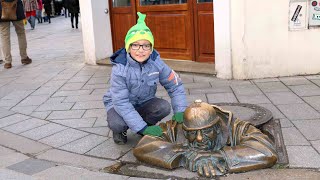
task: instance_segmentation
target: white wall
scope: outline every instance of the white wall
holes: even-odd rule
[[[259,78],[311,74],[320,73],[319,45],[320,41],[320,28],[297,31],[288,31],[289,0],[231,0],[231,27],[232,71],[233,78],[238,79]],[[219,27],[219,24],[214,25]]]
[[[99,60],[104,59],[111,56],[113,51],[112,50],[112,42],[109,13],[105,15],[104,11],[107,7],[109,9],[107,0],[80,0],[81,21],[82,25],[83,42],[85,55],[85,62],[88,64],[96,64],[96,61]]]

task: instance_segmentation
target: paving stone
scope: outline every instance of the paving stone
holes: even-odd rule
[[[76,179],[85,179],[104,180],[108,179],[117,180],[125,180],[129,178],[128,176],[117,175],[113,174],[105,173],[90,171],[86,169],[79,168],[67,166],[56,166],[58,167],[51,168],[39,173],[33,176],[35,177],[43,179],[57,179],[61,180]]]
[[[185,76],[183,77],[188,77],[193,79],[195,83],[196,82],[212,82],[217,81],[222,79],[219,79],[212,75],[203,75],[205,74],[201,75],[203,74],[196,75],[192,75],[191,73],[191,76]],[[184,80],[183,83],[185,83]],[[183,78],[182,76],[181,78]]]
[[[83,118],[94,117],[102,117],[106,116],[106,109],[102,108],[104,109],[91,109],[87,110],[83,116]]]
[[[74,106],[71,108],[75,110],[78,109],[97,109],[102,108],[100,109],[104,108],[104,105],[102,101],[101,100],[99,101],[92,101],[80,102],[76,102]]]
[[[68,111],[53,111],[47,118],[48,120],[57,119],[66,119],[81,118],[85,111],[86,110],[70,110]]]
[[[103,100],[103,96],[101,95],[82,95],[80,96],[70,96],[66,97],[66,99],[62,102],[74,102],[89,101],[101,101]]]
[[[47,103],[47,102],[43,104],[38,107],[35,111],[59,111],[70,110],[74,104],[75,103]]]
[[[209,88],[211,87],[210,83],[206,82],[208,83],[202,82],[198,82],[200,83],[185,83],[184,86],[185,89],[189,89],[200,88]]]
[[[278,82],[281,81],[277,78],[264,78],[262,79],[257,79],[253,80],[253,82],[258,83],[274,82]]]
[[[103,136],[106,136],[107,137],[109,133],[110,129],[107,127],[94,127],[92,128],[79,128],[79,130],[80,130],[91,133]]]
[[[304,100],[310,105],[317,110],[320,111],[320,96],[312,96],[310,97],[303,97]]]
[[[54,97],[65,96],[69,96],[84,95],[88,95],[93,91],[91,90],[78,90],[74,91],[58,91],[51,96]]]
[[[157,92],[156,93],[156,97],[169,97],[169,96],[166,90],[163,90],[158,88]],[[190,90],[185,89],[187,95],[188,93],[189,95],[188,91]]]
[[[80,119],[72,119],[56,120],[51,120],[52,122],[60,124],[66,126],[74,128],[88,127],[92,127],[96,120],[96,118],[84,118]]]
[[[84,83],[88,81],[92,76],[81,76],[77,75],[73,77],[69,80],[68,81],[69,83],[82,82]]]
[[[91,94],[92,95],[101,95],[101,98],[107,91],[107,89],[94,89]]]
[[[254,85],[248,85],[244,86],[231,86],[232,89],[237,96],[240,95],[261,95],[263,94],[260,89],[259,89]]]
[[[31,177],[33,176],[26,175],[22,173],[20,173],[7,169],[0,169],[0,179],[5,180],[36,180],[36,178]]]
[[[295,127],[290,127],[292,128],[282,128],[282,132],[285,145],[310,145],[310,144],[305,138]]]
[[[144,172],[155,173],[170,176],[174,176],[180,178],[194,179],[198,179],[199,178],[197,173],[195,172],[190,172],[190,171],[186,169],[181,167],[173,170],[168,170],[161,168],[150,167],[142,165],[135,167],[130,167],[129,169],[138,171],[143,173]]]
[[[36,106],[40,105],[46,101],[49,97],[46,95],[42,95],[40,96],[29,96],[18,104],[17,106]]]
[[[67,82],[68,79],[64,80],[51,80],[43,85],[42,87],[55,87],[60,88],[63,84]]]
[[[320,119],[316,119],[318,120],[305,120],[293,121],[294,124],[300,131],[308,140],[319,140],[320,138],[319,128],[320,126]]]
[[[132,153],[133,150],[130,150],[130,151],[125,154],[125,155],[120,158],[120,161],[128,163],[138,163],[139,162],[133,154],[133,151]]]
[[[60,150],[54,149],[53,149],[42,153],[44,154],[37,155],[37,158],[60,163],[80,167],[84,167],[92,169],[99,169],[99,170],[103,168],[111,165],[115,163],[114,161],[103,159],[86,156],[68,152]],[[60,174],[63,174],[62,171],[59,171]]]
[[[307,104],[288,104],[286,105],[279,105],[277,106],[280,110],[289,120],[314,119],[320,118],[320,114]]]
[[[312,82],[316,84],[316,85],[320,87],[320,79],[316,79],[318,80],[311,80]]]
[[[187,95],[186,97],[187,99],[187,103],[190,104],[194,102],[195,100],[200,99],[204,102],[208,102],[207,99],[206,95],[204,94],[195,94],[191,95]]]
[[[34,174],[42,171],[55,166],[55,163],[50,162],[42,160],[30,158],[31,159],[27,159],[19,163],[12,165],[8,167],[7,168],[15,171],[23,173],[28,175],[32,175]]]
[[[62,74],[60,74],[56,76],[52,79],[53,81],[64,80],[68,80],[72,78],[75,74],[71,73],[68,74],[64,73]]]
[[[294,127],[294,126],[291,121],[285,118],[284,119],[280,119],[280,123],[282,128]]]
[[[301,85],[293,86],[289,86],[290,89],[299,96],[315,96],[320,95],[320,87],[317,86],[313,84],[309,85]]]
[[[320,140],[316,140],[318,141],[310,141],[312,145],[317,151],[319,154],[320,152]]]
[[[60,87],[61,86],[42,86],[33,93],[32,94],[33,96],[46,95],[50,96],[56,92]]]
[[[282,83],[280,82],[267,82],[265,83],[256,83],[256,84],[262,91],[266,93],[269,92],[286,92],[291,90]]]
[[[26,115],[28,115],[32,114],[33,111],[39,107],[37,106],[17,106],[10,109],[12,110],[12,111]]]
[[[272,104],[258,104],[258,105],[263,107],[271,111],[274,119],[278,119],[285,118],[285,116],[281,113],[277,107]]]
[[[1,98],[0,103],[0,107],[12,107],[16,105],[21,101],[16,99],[17,100],[2,100]]]
[[[298,96],[291,92],[273,92],[271,93],[266,93],[266,96],[271,100],[273,104],[277,105],[282,104],[293,104],[304,103]]]
[[[207,94],[208,102],[211,103],[238,103],[238,101],[234,95],[233,93],[218,93],[214,94]]]
[[[101,77],[97,78],[92,78],[86,83],[89,84],[107,84],[109,80],[109,78],[104,77]]]
[[[303,77],[306,77],[304,78],[311,80],[316,79],[320,79],[320,75],[308,75]]]
[[[93,126],[93,127],[97,127],[108,126],[107,119],[107,117],[105,116],[101,116],[103,117],[98,117],[94,125]]]
[[[32,118],[12,125],[4,127],[3,129],[7,131],[11,132],[15,134],[18,134],[23,132],[37,127],[42,126],[48,123],[47,121],[42,120],[34,118]]]
[[[22,153],[27,154],[35,154],[45,150],[52,148],[48,146],[38,142],[28,139],[27,138],[12,134],[13,133],[6,132],[2,130],[0,130],[0,144],[6,147],[14,149]]]
[[[66,151],[74,152],[79,154],[83,154],[87,152],[95,147],[108,139],[108,138],[105,137],[92,134],[87,136],[72,142],[61,147],[59,147],[59,149],[68,150]]]
[[[226,86],[227,87],[215,87],[207,88],[191,89],[189,90],[190,94],[207,94],[222,93],[232,93],[232,91],[230,87]]]
[[[62,131],[61,131],[57,133],[42,139],[38,142],[41,142],[48,145],[55,147],[59,147],[61,146],[88,135],[88,133],[85,133],[85,132],[73,129],[67,129]]]
[[[30,158],[29,157],[25,155],[12,150],[4,147],[0,146],[0,169],[25,160],[26,159]]]
[[[16,113],[3,108],[0,108],[0,119],[4,117],[9,116],[13,114],[14,114]]]
[[[287,151],[289,159],[289,166],[292,168],[320,168],[320,155],[311,147],[313,146],[287,146]]]
[[[52,111],[45,111],[41,112],[34,112],[30,114],[30,116],[41,119],[44,119],[42,120],[46,119],[51,112]]]
[[[23,91],[16,90],[2,98],[0,99],[7,100],[18,100],[20,101],[30,95],[33,91],[34,90],[21,90]]]
[[[248,95],[250,96],[246,95],[245,96],[241,95],[237,95],[237,99],[238,99],[240,103],[245,103],[256,104],[267,103],[271,103],[268,98],[267,99],[265,95]]]
[[[183,83],[194,83],[194,81],[193,76],[181,76],[180,74],[180,77]]]
[[[279,78],[284,84],[288,86],[293,85],[302,85],[311,84],[311,82],[305,78],[301,76],[296,76],[294,77],[281,77]]]
[[[30,118],[31,117],[20,114],[13,114],[15,115],[11,115],[0,119],[0,128],[3,127],[13,124],[17,123],[21,121],[23,121]]]
[[[110,84],[88,84],[84,85],[81,89],[86,89],[90,90],[97,89],[102,89],[106,90],[107,89],[110,87]]]
[[[84,83],[67,83],[63,85],[60,89],[61,90],[77,90],[81,89],[84,85]]]
[[[48,124],[38,127],[22,133],[20,135],[34,140],[38,140],[51,135],[59,132],[64,130],[68,128],[68,127],[63,126],[58,124],[52,123],[48,123]]]
[[[124,145],[118,145],[114,143],[112,138],[106,141],[85,154],[90,155],[97,157],[107,158],[116,160],[117,159],[121,157],[129,151],[134,146],[132,141],[129,140],[130,135],[129,137],[128,135],[128,143]]]

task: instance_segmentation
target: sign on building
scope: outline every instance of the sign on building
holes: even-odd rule
[[[309,3],[309,27],[316,26],[320,26],[320,1],[312,0],[310,0]]]
[[[289,29],[292,30],[301,30],[306,29],[308,28],[307,7],[307,1],[305,0],[292,0],[290,1],[289,14]]]

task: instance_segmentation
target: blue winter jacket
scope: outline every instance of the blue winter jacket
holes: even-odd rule
[[[113,65],[112,69],[111,80],[110,78],[111,87],[104,96],[103,100],[107,111],[114,107],[115,111],[122,117],[130,129],[134,132],[138,132],[144,128],[147,124],[146,123],[135,109],[137,107],[143,103],[155,97],[157,86],[160,83],[167,91],[171,99],[171,102],[174,113],[179,112],[184,112],[187,106],[185,91],[180,78],[178,76],[160,57],[159,53],[155,49],[147,61],[143,63],[139,63],[131,58],[124,48],[123,48],[114,53],[110,58]]]

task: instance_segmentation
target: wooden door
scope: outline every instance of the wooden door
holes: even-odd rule
[[[136,0],[136,5],[137,11],[147,14],[146,23],[151,30],[155,39],[155,49],[160,53],[162,58],[184,60],[191,60],[194,58],[193,49],[193,37],[192,10],[190,7],[191,3],[186,0]]]
[[[194,0],[193,4],[194,8],[194,13],[195,43],[196,61],[199,62],[205,62],[214,63],[214,56],[215,52],[214,41],[214,21],[213,4],[213,0]]]
[[[110,9],[111,13],[111,27],[113,42],[113,47],[114,51],[126,46],[125,45],[124,40],[127,32],[132,26],[136,24],[136,15],[135,0],[109,0]]]

